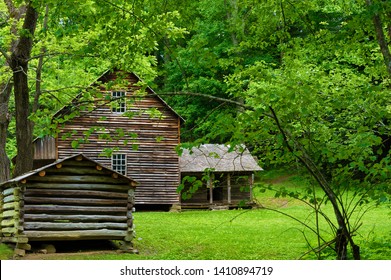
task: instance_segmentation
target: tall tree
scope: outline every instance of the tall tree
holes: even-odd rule
[[[155,49],[157,40],[164,36],[179,37],[183,30],[177,28],[172,24],[171,19],[176,17],[176,13],[151,13],[146,10],[146,1],[119,1],[93,0],[81,2],[72,0],[66,1],[18,1],[4,0],[4,4],[0,6],[1,12],[8,20],[2,23],[1,30],[0,50],[6,64],[12,72],[13,98],[15,109],[17,150],[16,163],[13,175],[18,175],[32,169],[33,151],[32,141],[34,135],[32,122],[42,120],[38,117],[48,113],[48,105],[41,106],[40,100],[47,98],[49,94],[63,93],[58,87],[54,89],[49,85],[60,85],[55,80],[62,74],[70,74],[61,72],[65,69],[72,69],[71,64],[83,67],[71,72],[86,73],[92,72],[96,75],[98,69],[116,67],[128,70],[141,69],[143,74],[150,74],[155,59],[151,54]],[[86,86],[87,80],[81,79],[90,75],[78,75],[75,80],[80,82],[79,86]],[[8,111],[8,100],[2,97],[2,111]],[[30,73],[31,65],[38,65],[34,69],[37,73]],[[2,158],[1,164],[7,165],[6,159]],[[4,147],[0,147],[4,155]],[[67,77],[68,82],[73,78]],[[5,80],[0,83],[6,85]],[[35,92],[29,88],[36,88]],[[38,64],[33,62],[38,59]]]
[[[359,206],[369,197],[387,201],[390,166],[390,98],[388,64],[388,47],[385,32],[389,30],[389,1],[358,2],[338,1],[329,2],[319,1],[219,1],[203,6],[202,1],[198,3],[198,13],[186,44],[179,46],[176,52],[187,73],[187,85],[198,83],[198,88],[192,88],[179,81],[173,83],[167,78],[164,90],[172,86],[171,91],[196,92],[212,95],[212,100],[225,99],[225,104],[238,105],[236,100],[243,100],[243,111],[238,114],[228,114],[222,110],[203,128],[207,137],[199,141],[219,141],[223,139],[232,144],[246,143],[261,160],[265,168],[277,164],[289,164],[300,162],[314,179],[314,184],[321,187],[321,195],[315,194],[315,207],[319,213],[323,195],[332,205],[335,213],[334,218],[326,217],[333,235],[337,259],[343,259],[351,256],[356,259],[360,258],[359,248],[353,238],[360,225],[351,219]],[[166,65],[172,79],[182,77],[181,71],[173,67],[174,63]],[[211,77],[216,84],[221,84],[217,93],[209,89],[205,77]],[[213,109],[203,105],[203,115],[210,116]],[[184,110],[188,108],[182,98],[178,103]],[[222,103],[207,103],[220,109]],[[193,139],[201,135],[197,132]],[[285,191],[277,193],[288,195]],[[323,248],[324,243],[317,246]]]

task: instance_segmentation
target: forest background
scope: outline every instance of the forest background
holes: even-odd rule
[[[74,1],[38,0],[34,1],[4,0],[0,5],[0,182],[32,169],[33,138],[56,134],[51,117],[58,109],[67,104],[106,70],[113,67],[137,73],[186,120],[181,135],[184,147],[201,143],[229,143],[233,145],[245,143],[264,167],[300,165],[321,190],[320,194],[311,189],[305,195],[278,190],[276,196],[291,196],[308,201],[322,217],[321,205],[328,202],[334,207],[335,223],[326,217],[335,236],[337,258],[346,258],[347,247],[350,246],[353,258],[360,258],[359,249],[352,238],[360,226],[349,221],[352,213],[369,201],[389,204],[390,192],[391,53],[391,5],[390,1],[374,0],[292,1],[284,0],[147,1],[100,0]],[[352,196],[350,202],[343,198],[348,193]],[[11,165],[10,159],[15,157],[15,164]],[[94,96],[86,92],[86,98]]]

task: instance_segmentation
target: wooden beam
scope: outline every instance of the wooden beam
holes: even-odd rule
[[[48,182],[35,182],[33,183],[29,183],[29,187],[33,188],[46,189],[51,189],[74,190],[87,190],[94,191],[92,190],[101,191],[105,190],[112,191],[120,191],[127,192],[129,188],[129,185],[125,184],[108,184],[86,183],[68,183],[64,182],[60,183]]]
[[[55,189],[42,189],[28,188],[25,192],[25,197],[48,197],[46,196],[53,197],[76,197],[81,198],[85,197],[92,198],[90,197],[99,198],[107,198],[107,199],[111,198],[126,199],[129,195],[125,192],[105,191],[85,190],[81,190],[77,189],[73,190]]]
[[[63,168],[62,167],[62,165],[63,164],[60,163],[56,164],[56,168],[59,169]]]
[[[250,190],[249,188],[250,196],[250,202],[253,202],[253,193],[254,177],[254,173],[252,173],[249,177],[249,182]]]
[[[229,172],[227,175],[227,192],[228,204],[231,204],[231,175]]]
[[[4,197],[9,195],[14,194],[14,187],[10,187],[12,188],[8,188],[4,190],[3,191],[2,193]]]
[[[3,203],[7,203],[16,201],[16,200],[14,195],[10,195],[3,198]]]
[[[210,177],[208,180],[207,185],[209,188],[209,195],[210,195],[209,199],[209,203],[212,204],[213,204],[213,182],[211,176]]]
[[[82,161],[83,160],[83,156],[82,155],[78,155],[75,159],[77,161]]]
[[[106,176],[102,176],[82,175],[53,175],[51,176],[40,177],[38,176],[33,176],[29,177],[29,181],[32,182],[65,183],[105,183],[112,184],[121,183],[125,183],[125,184],[129,182],[130,181],[124,178],[120,178],[119,180],[114,180],[110,177]]]
[[[42,222],[27,222],[23,225],[25,230],[62,230],[66,231],[71,230],[88,230],[109,229],[113,229],[126,230],[128,227],[126,223],[111,223],[107,222],[85,223],[74,223],[66,222],[68,223]]]
[[[81,222],[125,222],[129,219],[124,215],[117,216],[113,215],[92,215],[94,214],[86,215],[76,215],[54,214],[25,214],[24,217],[25,222],[36,221],[49,221],[53,222],[58,221]]]
[[[18,211],[14,210],[6,210],[8,211],[4,211],[2,214],[3,220],[4,218],[8,218],[10,217],[14,218],[18,216]]]
[[[83,206],[74,206],[44,205],[25,205],[24,209],[26,213],[30,214],[31,213],[43,212],[44,213],[58,212],[75,213],[101,213],[99,214],[108,213],[123,213],[125,214],[127,210],[127,207],[105,207]]]
[[[43,170],[38,173],[40,177],[44,177],[46,174],[47,173]]]
[[[24,200],[25,200],[26,204],[50,204],[63,205],[90,206],[94,205],[99,206],[127,206],[127,199],[112,199],[90,198],[80,198],[74,197],[76,198],[56,197],[34,197],[26,196]]]
[[[20,203],[18,202],[12,201],[14,202],[4,203],[2,207],[2,211],[14,209],[12,210],[20,210]]]
[[[15,220],[13,219],[5,219],[7,220],[3,220],[1,221],[1,225],[2,229],[4,227],[10,227],[14,226],[15,222]]]
[[[52,241],[69,240],[78,240],[101,239],[122,239],[127,235],[126,231],[120,230],[113,230],[102,229],[98,230],[87,230],[65,231],[25,231],[26,236],[28,237],[29,241],[43,241],[48,240]]]
[[[96,170],[101,171],[103,168],[101,165],[96,165]]]

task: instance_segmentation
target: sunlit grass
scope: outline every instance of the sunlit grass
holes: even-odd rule
[[[272,191],[259,192],[256,188],[253,193],[262,206],[280,211],[280,213],[262,208],[249,210],[241,209],[226,211],[206,211],[160,212],[135,212],[136,236],[133,244],[140,254],[109,253],[60,255],[46,257],[52,259],[101,259],[105,260],[118,259],[200,260],[241,260],[262,259],[291,260],[300,258],[310,249],[308,241],[312,246],[316,246],[316,236],[308,229],[298,222],[282,213],[292,216],[315,228],[314,211],[303,203],[292,198],[275,198]],[[354,238],[361,249],[363,259],[391,259],[391,236],[390,209],[384,205],[372,209],[363,217],[362,225]],[[287,176],[284,180],[275,181],[274,185],[278,187],[282,186],[291,190],[303,190],[306,182],[298,177]],[[325,222],[321,221],[321,231],[326,241],[333,239],[332,233]],[[2,244],[0,250],[0,258],[5,259],[9,257],[9,250]],[[327,205],[324,211],[333,218],[333,212],[331,206]],[[303,259],[312,259],[316,257],[312,254],[307,254]],[[334,256],[325,254],[323,258],[331,258]],[[45,259],[45,255],[41,255],[41,259]]]

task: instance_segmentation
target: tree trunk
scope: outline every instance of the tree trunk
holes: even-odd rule
[[[10,119],[8,109],[8,105],[10,94],[11,94],[12,86],[10,81],[5,84],[0,85],[0,183],[6,181],[10,178],[10,162],[8,157],[6,153],[6,146],[7,132]]]
[[[381,52],[383,56],[384,62],[389,75],[391,76],[391,55],[390,51],[384,31],[383,26],[382,20],[378,11],[377,11],[373,13],[372,18],[373,23],[376,34],[377,39]],[[366,3],[369,8],[373,5],[371,0],[366,0]],[[391,28],[389,25],[388,27],[388,31],[390,36],[391,36]]]
[[[336,236],[336,245],[337,259],[342,259],[347,258],[347,243],[351,246],[354,260],[358,260],[361,259],[359,246],[355,244],[351,233],[348,228],[348,220],[345,219],[336,195],[323,174],[316,165],[303,147],[292,138],[288,132],[283,129],[277,116],[273,108],[269,106],[272,117],[275,123],[283,137],[284,142],[291,153],[295,155],[296,157],[309,172],[318,183],[331,203],[333,208],[336,219],[339,227]],[[290,144],[289,140],[294,141],[293,145]],[[301,157],[295,152],[300,151]]]
[[[17,42],[14,50],[11,55],[9,63],[10,66],[13,71],[15,104],[16,122],[16,137],[18,153],[16,159],[16,163],[14,172],[14,176],[17,176],[31,170],[33,166],[33,146],[32,139],[33,135],[32,130],[32,126],[29,120],[30,110],[28,78],[28,61],[30,57],[33,43],[32,39],[37,25],[38,13],[29,1],[25,14],[23,26],[24,33],[20,35],[20,38]]]

